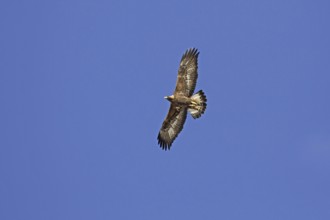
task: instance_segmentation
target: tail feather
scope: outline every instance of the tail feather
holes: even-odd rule
[[[199,91],[191,97],[192,101],[191,105],[189,106],[188,110],[194,119],[201,117],[201,115],[205,112],[207,104],[207,99],[203,91],[201,90]]]

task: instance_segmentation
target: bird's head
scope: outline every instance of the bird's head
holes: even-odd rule
[[[168,100],[168,101],[172,101],[174,98],[174,96],[172,95],[170,96],[165,96],[164,98]]]

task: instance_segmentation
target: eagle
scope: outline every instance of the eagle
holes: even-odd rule
[[[205,112],[207,104],[207,100],[205,95],[203,91],[201,90],[194,94],[198,76],[198,59],[199,53],[196,48],[192,48],[187,50],[183,55],[180,62],[176,84],[176,86],[173,95],[163,97],[171,103],[168,113],[162,125],[158,135],[158,143],[163,150],[170,150],[173,142],[182,130],[187,117],[187,112],[189,112],[194,119],[199,118]]]

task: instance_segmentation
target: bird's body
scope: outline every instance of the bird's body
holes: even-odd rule
[[[183,128],[187,115],[188,110],[194,119],[199,118],[204,112],[206,108],[206,103],[207,99],[203,91],[201,90],[194,94],[194,92],[198,76],[197,67],[198,69],[198,58],[199,52],[194,48],[186,51],[181,60],[179,68],[176,86],[175,90],[173,95],[164,97],[171,102],[170,109],[163,123],[160,131],[158,135],[158,142],[164,150],[170,149],[173,142]]]
[[[183,95],[178,94],[180,95],[174,95],[170,96],[169,95],[167,99],[172,103],[175,105],[183,107],[188,105],[191,104],[191,98]]]

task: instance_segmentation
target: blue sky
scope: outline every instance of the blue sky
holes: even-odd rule
[[[255,220],[330,219],[330,106],[329,101],[330,85],[330,5],[329,1],[242,1],[111,1],[1,1],[0,6],[0,138],[0,219],[8,220],[81,219],[251,219]],[[183,53],[192,46],[200,50],[198,89],[203,89],[208,97],[208,109],[198,121],[188,117],[184,129],[169,152],[162,151],[157,144],[157,135],[170,104],[162,97],[172,94],[175,86],[178,64]]]

